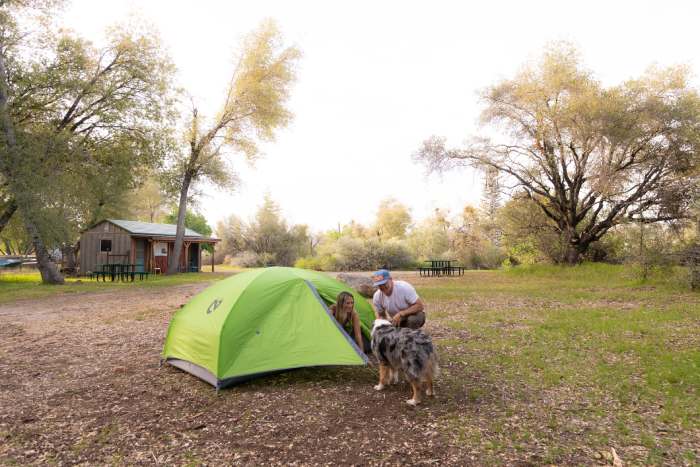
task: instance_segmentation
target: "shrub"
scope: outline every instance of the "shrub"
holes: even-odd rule
[[[336,261],[332,256],[328,255],[322,256],[310,256],[304,257],[299,259],[295,262],[294,267],[321,271],[331,271],[336,270]]]
[[[274,264],[274,255],[267,253],[256,253],[250,250],[246,250],[231,258],[228,263],[234,266],[245,268],[270,266]]]

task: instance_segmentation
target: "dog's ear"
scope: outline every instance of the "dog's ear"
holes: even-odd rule
[[[380,318],[381,319],[375,319],[371,332],[372,335],[374,335],[375,331],[380,328],[391,325],[391,322],[388,321]]]

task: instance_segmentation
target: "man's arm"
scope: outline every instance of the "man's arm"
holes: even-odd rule
[[[372,307],[375,315],[375,319],[388,319],[387,316],[386,312],[381,305],[375,293],[375,295],[372,301]]]
[[[380,308],[373,306],[373,310],[375,315],[375,319],[388,319],[386,312],[386,311]]]
[[[397,313],[396,313],[392,319],[392,322],[397,325],[400,323],[401,319],[420,312],[424,310],[424,304],[421,298],[419,296],[415,303],[411,305],[405,309],[401,310]]]

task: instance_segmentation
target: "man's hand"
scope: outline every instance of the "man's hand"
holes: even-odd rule
[[[400,311],[399,313],[395,314],[391,320],[391,321],[393,325],[398,327],[401,321],[402,317],[402,315]]]

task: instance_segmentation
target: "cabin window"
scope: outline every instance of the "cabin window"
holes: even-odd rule
[[[101,240],[100,251],[103,252],[111,252],[112,250],[112,240],[110,239],[103,239]]]

